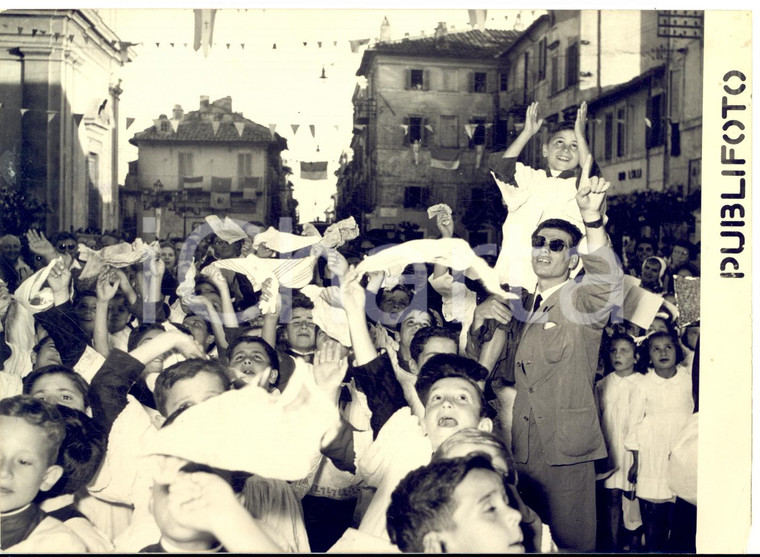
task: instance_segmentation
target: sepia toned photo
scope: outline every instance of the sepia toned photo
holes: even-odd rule
[[[9,7],[0,12],[0,547],[7,553],[323,553],[752,553],[760,547],[752,521],[752,11],[727,9],[468,8],[192,6],[105,5],[99,8]]]

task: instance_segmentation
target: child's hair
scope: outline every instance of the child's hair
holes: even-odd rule
[[[209,320],[208,320],[202,315],[191,311],[187,313],[183,316],[183,321],[189,317],[200,317],[206,325],[207,333],[210,334],[214,334],[212,326]],[[171,322],[172,325],[176,327],[179,325],[186,328],[188,327],[183,323],[179,323]]]
[[[46,499],[65,494],[72,494],[88,484],[98,471],[105,453],[105,441],[91,418],[78,410],[60,405],[56,406],[62,417],[66,432],[56,461],[63,469],[63,474],[60,480],[47,492],[40,492],[37,499]]]
[[[38,354],[44,345],[49,342],[54,342],[53,338],[51,336],[47,335],[48,336],[45,336],[40,340],[33,346],[32,351],[33,353]]]
[[[202,284],[206,284],[211,286],[216,294],[219,295],[219,290],[215,284],[205,275],[198,275],[195,279],[195,283],[194,292],[196,295],[200,295],[200,292],[198,290],[198,286]]]
[[[480,417],[491,417],[491,408],[486,402],[485,395],[477,382],[486,380],[489,371],[476,361],[469,358],[452,354],[435,354],[422,367],[415,384],[415,388],[421,402],[426,406],[428,401],[428,395],[433,385],[440,380],[451,377],[464,379],[475,387],[480,397]]]
[[[562,131],[569,130],[575,131],[575,122],[572,120],[564,120],[556,123],[551,127],[549,133],[548,138],[549,142],[554,136]]]
[[[85,290],[77,291],[72,301],[72,305],[76,306],[80,302],[82,298],[89,297],[97,298],[97,293],[93,290]]]
[[[128,339],[128,352],[130,352],[136,348],[146,333],[153,330],[157,330],[161,332],[166,332],[165,328],[160,323],[141,323],[130,332]]]
[[[657,331],[647,336],[645,340],[642,343],[640,349],[640,356],[639,360],[641,364],[642,369],[645,370],[651,365],[651,361],[649,352],[652,341],[661,338],[666,338],[671,340],[674,346],[676,354],[676,365],[682,362],[684,358],[684,353],[677,336],[674,331],[664,332],[666,331]]]
[[[432,459],[433,461],[447,459],[449,452],[459,445],[464,444],[486,447],[495,450],[499,456],[503,458],[508,467],[506,478],[509,483],[515,485],[516,483],[516,473],[512,457],[511,452],[500,437],[494,433],[485,431],[472,427],[468,427],[460,430],[453,434],[441,443],[434,453]],[[482,452],[489,454],[485,448]]]
[[[634,354],[634,356],[639,355],[639,348],[634,338],[625,332],[615,331],[608,339],[606,343],[606,349],[604,353],[604,361],[605,375],[614,372],[611,360],[611,352],[615,342],[622,341],[628,342],[631,346]],[[643,370],[634,361],[634,370],[640,372],[646,372]]]
[[[230,361],[236,347],[242,344],[249,343],[253,343],[261,345],[264,349],[268,356],[270,361],[270,366],[272,370],[279,370],[279,358],[276,351],[266,340],[259,336],[247,335],[242,334],[234,339],[228,346],[226,352],[228,361]]]
[[[409,348],[412,359],[416,361],[424,349],[428,341],[432,338],[443,338],[451,340],[458,344],[458,335],[449,328],[440,326],[428,326],[420,329],[416,332],[410,344]]]
[[[548,219],[540,223],[532,234],[530,239],[534,239],[543,229],[550,228],[557,229],[567,233],[571,238],[571,243],[570,248],[575,248],[582,238],[582,234],[578,227],[566,220],[557,218],[551,218],[553,219]]]
[[[81,394],[84,402],[85,408],[89,408],[89,401],[88,397],[89,385],[83,377],[67,366],[59,365],[48,365],[37,369],[25,376],[22,382],[22,393],[25,395],[31,395],[36,381],[42,376],[54,374],[66,376],[74,385]]]
[[[691,346],[688,341],[688,333],[689,329],[696,328],[700,327],[700,321],[696,321],[691,323],[684,327],[680,339],[681,343],[685,346],[692,350],[695,350],[696,346]]]
[[[208,360],[200,358],[193,358],[176,363],[160,372],[157,377],[153,393],[157,408],[162,415],[166,417],[166,403],[169,391],[174,384],[181,380],[192,378],[203,372],[214,374],[218,376],[225,390],[229,389],[229,380],[225,372],[225,368],[221,363],[216,360]]]
[[[401,291],[405,292],[408,296],[411,303],[414,298],[414,290],[405,284],[399,283],[390,288],[381,288],[377,290],[376,297],[376,304],[378,308],[380,307],[383,299],[384,295],[392,293],[397,291]]]
[[[4,416],[21,418],[31,425],[38,427],[44,432],[45,442],[48,448],[48,459],[47,466],[55,464],[62,443],[66,433],[63,417],[57,407],[46,402],[24,394],[0,399],[0,415]],[[2,435],[8,435],[7,431]]]
[[[457,508],[454,499],[454,492],[470,471],[477,469],[489,470],[499,474],[494,468],[489,457],[479,453],[474,455],[434,461],[429,464],[416,469],[405,476],[393,491],[390,504],[386,512],[386,526],[390,540],[403,552],[424,552],[424,537],[431,532],[447,530],[454,527],[453,514]]]
[[[700,277],[700,271],[698,267],[693,263],[689,261],[683,263],[676,266],[672,271],[673,275],[677,275],[682,270],[686,270],[690,272],[691,276],[696,277]]]

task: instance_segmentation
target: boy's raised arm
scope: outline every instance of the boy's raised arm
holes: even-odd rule
[[[533,101],[526,110],[525,124],[523,129],[515,140],[506,150],[504,154],[504,158],[517,158],[529,141],[540,129],[544,118],[538,119],[538,103]]]

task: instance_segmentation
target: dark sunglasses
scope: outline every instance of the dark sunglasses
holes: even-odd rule
[[[59,250],[66,250],[73,251],[77,249],[77,245],[75,243],[67,244],[62,243],[58,245]]]
[[[549,241],[549,249],[553,252],[560,252],[564,250],[568,246],[564,240],[560,239],[556,239]],[[532,248],[542,248],[547,243],[547,239],[543,236],[539,235],[532,238]]]

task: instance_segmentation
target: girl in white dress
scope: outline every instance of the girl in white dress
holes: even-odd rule
[[[625,448],[624,443],[629,430],[631,396],[635,387],[644,379],[644,375],[635,369],[638,358],[636,343],[632,337],[623,333],[616,333],[611,338],[608,352],[605,359],[608,372],[596,385],[597,397],[601,420],[602,429],[608,448],[608,469],[614,472],[604,480],[604,484],[609,523],[608,533],[612,551],[622,550],[622,541],[619,537],[621,521],[625,518],[624,523],[628,530],[634,530],[640,525],[635,510],[631,514],[631,506],[638,503],[634,501],[634,486],[628,479],[628,472],[633,462],[633,453]]]
[[[634,390],[631,402],[631,418],[628,436],[625,441],[625,447],[633,452],[633,463],[629,471],[629,480],[636,484],[636,494],[640,501],[647,551],[665,552],[672,523],[672,517],[675,495],[668,485],[667,468],[670,452],[681,430],[693,411],[694,406],[691,377],[688,371],[680,364],[683,359],[683,353],[676,337],[667,332],[657,332],[650,335],[642,345],[641,355],[648,360],[645,364],[652,368]]]

